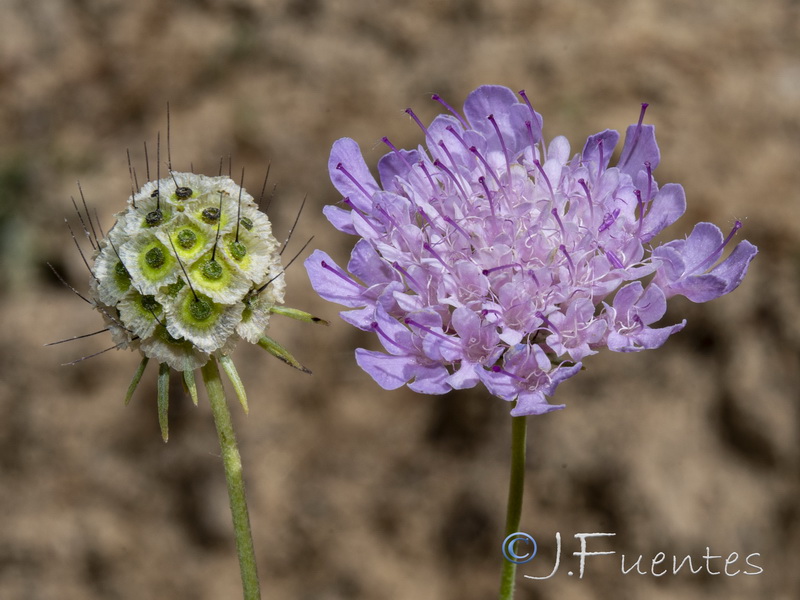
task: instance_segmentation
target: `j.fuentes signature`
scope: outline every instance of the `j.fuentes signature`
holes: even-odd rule
[[[659,577],[684,573],[698,574],[703,571],[710,575],[725,575],[731,577],[738,575],[759,575],[765,570],[757,562],[761,555],[757,552],[743,554],[732,552],[726,555],[713,553],[708,545],[702,555],[668,555],[664,552],[658,552],[651,557],[620,554],[620,570],[623,575],[634,573]],[[528,563],[538,554],[538,546],[536,541],[530,534],[518,532],[510,535],[504,540],[502,549],[505,559],[518,564]],[[614,555],[618,553],[613,550],[589,550],[589,540],[597,538],[609,538],[617,535],[613,533],[575,533],[574,538],[579,541],[579,550],[572,552],[572,556],[578,557],[578,577],[583,578],[586,571],[587,558]],[[522,575],[527,579],[540,580],[550,579],[559,571],[562,561],[562,541],[560,532],[556,532],[555,537],[556,544],[555,561],[549,574],[536,576],[527,574]],[[571,570],[566,573],[571,577],[575,573]]]

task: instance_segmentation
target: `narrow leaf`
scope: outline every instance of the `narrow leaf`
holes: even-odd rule
[[[330,324],[328,321],[301,310],[282,306],[273,306],[270,310],[270,312],[291,318],[300,321],[326,325],[326,326]]]
[[[158,405],[158,417],[162,438],[165,443],[168,441],[168,404],[170,367],[165,363],[161,363],[159,366],[157,403]]]
[[[131,400],[134,393],[141,379],[149,360],[150,359],[144,355],[132,379],[127,391],[124,402],[125,406],[127,406]]]
[[[199,405],[198,404],[198,399],[196,382],[194,372],[193,370],[184,370],[183,373],[183,381],[185,390],[189,393],[192,400],[195,406]]]
[[[311,374],[311,371],[298,362],[286,349],[277,342],[264,334],[257,343],[260,346],[285,363],[305,373]]]
[[[239,400],[246,414],[249,413],[248,403],[244,386],[239,376],[232,359],[228,355],[219,356],[219,362],[223,368],[232,384]]]

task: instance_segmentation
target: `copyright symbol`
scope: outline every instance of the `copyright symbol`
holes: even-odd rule
[[[529,534],[522,532],[517,532],[511,534],[504,539],[502,546],[502,553],[507,561],[517,564],[523,564],[532,560],[535,556],[537,552],[537,544],[534,538]],[[524,545],[521,553],[517,546],[518,541]]]

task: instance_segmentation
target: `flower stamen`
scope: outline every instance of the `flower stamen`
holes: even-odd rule
[[[457,111],[438,95],[438,94],[433,93],[431,99],[438,102],[443,106],[457,118],[465,128],[469,128],[469,124],[465,120],[458,111]]]
[[[342,163],[337,163],[336,169],[345,175],[364,195],[368,200],[372,200],[372,195],[367,192],[362,185],[349,171]]]
[[[493,114],[489,114],[487,118],[490,122],[494,128],[504,154],[507,170],[507,174],[510,184],[511,178],[511,169],[509,156],[507,148],[502,134]]]

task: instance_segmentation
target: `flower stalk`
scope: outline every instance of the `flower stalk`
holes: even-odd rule
[[[208,395],[219,440],[227,484],[234,529],[234,534],[241,574],[244,600],[257,600],[261,599],[257,567],[246,499],[241,459],[238,449],[233,427],[218,367],[215,359],[211,358],[201,369],[203,379]]]
[[[511,461],[508,500],[504,539],[519,530],[521,518],[524,487],[526,452],[526,439],[527,427],[526,416],[512,417]],[[501,576],[499,600],[512,600],[514,593],[516,570],[517,564],[504,558]]]

